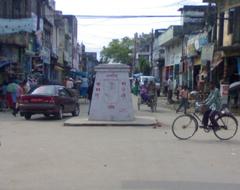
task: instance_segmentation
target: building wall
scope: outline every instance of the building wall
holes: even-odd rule
[[[182,53],[182,42],[180,40],[176,40],[178,41],[174,41],[176,42],[171,44],[173,45],[166,46],[165,49],[166,53],[165,51],[165,66],[170,66],[174,65],[179,64],[181,59]]]
[[[229,22],[228,20],[224,20],[224,30],[223,28],[224,32],[223,45],[224,46],[229,46],[232,44],[232,40],[233,34],[231,33],[230,35],[228,32]],[[225,18],[228,18],[229,16],[229,11],[227,11],[229,10],[225,11]]]

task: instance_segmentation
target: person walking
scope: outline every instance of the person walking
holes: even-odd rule
[[[12,113],[15,117],[18,112],[18,102],[21,95],[22,93],[23,95],[23,90],[19,84],[18,85],[18,80],[14,79],[13,79],[11,83],[8,84],[7,88],[8,94],[9,92],[11,99],[11,103]]]
[[[176,113],[179,112],[179,111],[183,106],[185,115],[187,112],[188,102],[188,98],[189,92],[187,86],[183,86],[183,87],[180,91],[179,95],[181,99],[180,104],[176,111]]]

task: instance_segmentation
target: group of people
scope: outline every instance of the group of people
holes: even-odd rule
[[[18,112],[18,101],[21,95],[26,94],[31,88],[30,82],[27,80],[20,81],[15,78],[12,78],[8,80],[10,81],[4,81],[0,86],[0,108],[1,110],[8,109],[12,109],[12,113],[15,117]]]

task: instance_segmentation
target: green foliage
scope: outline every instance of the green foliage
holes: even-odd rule
[[[103,49],[100,53],[101,59],[103,63],[108,63],[111,61],[117,63],[119,63],[131,65],[132,61],[132,54],[133,40],[127,37],[125,37],[120,40],[118,39],[113,39],[108,45],[108,47],[103,47]]]
[[[139,68],[140,72],[141,72],[145,75],[150,75],[151,69],[149,61],[144,58],[145,57],[140,57],[139,62]]]

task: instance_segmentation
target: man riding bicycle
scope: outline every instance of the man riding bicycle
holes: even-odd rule
[[[221,98],[219,90],[216,86],[215,83],[211,82],[210,85],[210,93],[207,98],[203,103],[202,110],[204,114],[203,116],[202,123],[204,125],[200,127],[205,128],[207,128],[208,124],[209,117],[213,126],[218,126],[217,121],[216,123],[215,117],[219,112],[221,108]]]

